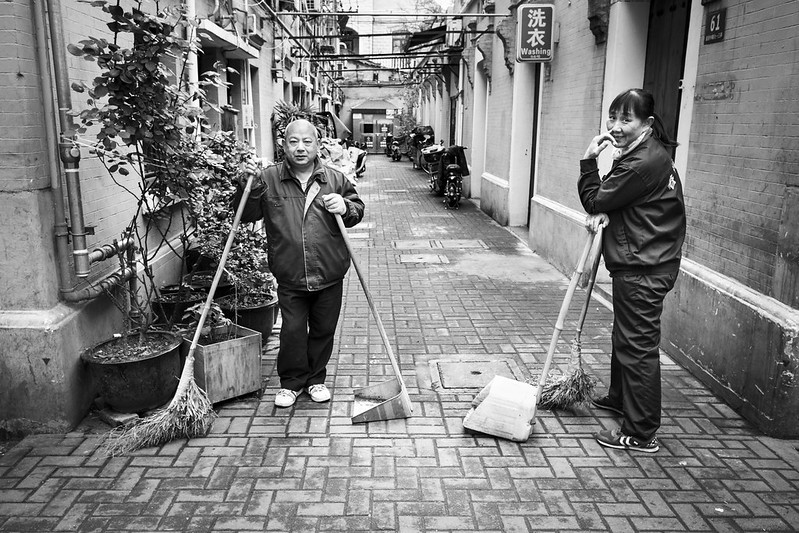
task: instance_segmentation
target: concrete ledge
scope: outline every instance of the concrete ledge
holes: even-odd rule
[[[791,438],[799,436],[799,388],[796,375],[799,370],[799,312],[690,260],[685,259],[675,289],[667,298],[663,314],[662,345],[664,350],[764,433],[772,437]]]
[[[481,209],[498,223],[504,226],[508,224],[509,218],[508,193],[509,189],[509,185],[508,181],[487,172],[482,173],[481,192]]]
[[[799,438],[799,386],[797,378],[799,363],[799,310],[794,309],[688,259],[684,259],[675,288],[667,297],[663,312],[661,349],[766,435],[779,438]],[[531,249],[561,271],[567,273],[572,271],[579,255],[579,245],[573,244],[584,238],[582,226],[584,214],[548,199],[537,196],[532,199],[529,237]],[[609,277],[603,268],[598,276],[596,291],[610,299]]]

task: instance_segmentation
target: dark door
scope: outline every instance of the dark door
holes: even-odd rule
[[[684,63],[691,0],[651,0],[648,31],[647,48],[643,88],[654,95],[656,106],[656,111],[662,118],[667,131],[672,138],[676,138]]]
[[[536,156],[537,146],[537,125],[539,109],[539,87],[541,72],[541,63],[536,63],[534,77],[535,81],[534,94],[534,106],[532,114],[533,120],[532,130],[531,157],[531,165],[528,200],[528,210],[526,219],[528,228],[529,224],[531,207],[531,200],[534,194],[535,182]]]

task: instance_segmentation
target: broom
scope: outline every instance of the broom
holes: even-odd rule
[[[571,356],[568,373],[555,377],[547,377],[547,381],[542,390],[540,402],[541,407],[548,409],[569,409],[590,401],[596,380],[588,375],[582,367],[581,338],[581,333],[590,303],[593,287],[595,283],[601,252],[602,232],[603,228],[600,226],[594,238],[594,243],[591,257],[593,258],[586,288],[586,296],[580,314],[575,336],[571,344]]]
[[[216,414],[207,395],[196,383],[194,377],[194,356],[203,327],[208,314],[241,218],[245,204],[252,187],[253,175],[249,174],[230,232],[195,331],[175,395],[167,407],[161,408],[145,418],[138,419],[131,423],[112,430],[107,437],[104,446],[108,455],[114,456],[148,447],[162,445],[179,438],[203,437],[209,433]]]

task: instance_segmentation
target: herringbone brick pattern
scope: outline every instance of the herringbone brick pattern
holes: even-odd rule
[[[799,458],[795,443],[763,437],[680,367],[663,357],[664,409],[661,452],[653,455],[622,452],[599,447],[591,433],[617,423],[611,415],[584,408],[574,412],[538,411],[533,436],[523,444],[464,432],[461,421],[478,389],[433,387],[432,361],[511,361],[530,380],[538,377],[568,280],[527,250],[514,235],[494,223],[468,201],[458,211],[448,211],[427,191],[424,173],[374,155],[359,187],[368,207],[363,224],[351,230],[356,253],[397,356],[414,405],[413,418],[352,425],[353,388],[386,380],[393,373],[354,271],[348,277],[340,330],[328,380],[334,399],[328,404],[315,404],[304,394],[292,409],[276,409],[272,403],[277,384],[274,369],[277,339],[274,334],[265,346],[263,364],[265,392],[217,405],[219,416],[210,435],[109,459],[97,448],[107,428],[91,416],[71,434],[29,436],[0,459],[0,531],[136,531],[297,531],[507,531],[793,531],[799,529]],[[587,370],[603,383],[608,377],[611,312],[598,302],[591,309],[582,336]],[[557,365],[565,369],[580,297],[578,293],[557,354]]]

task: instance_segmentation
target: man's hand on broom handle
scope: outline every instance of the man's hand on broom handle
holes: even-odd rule
[[[594,234],[597,233],[600,227],[603,228],[607,227],[609,223],[609,218],[607,214],[603,213],[592,215],[587,216],[584,224],[587,230]]]
[[[247,159],[239,168],[240,170],[234,179],[241,189],[244,188],[250,176],[254,177],[252,187],[254,191],[259,188],[262,184],[258,177],[263,167],[260,160],[253,155],[253,156]]]

